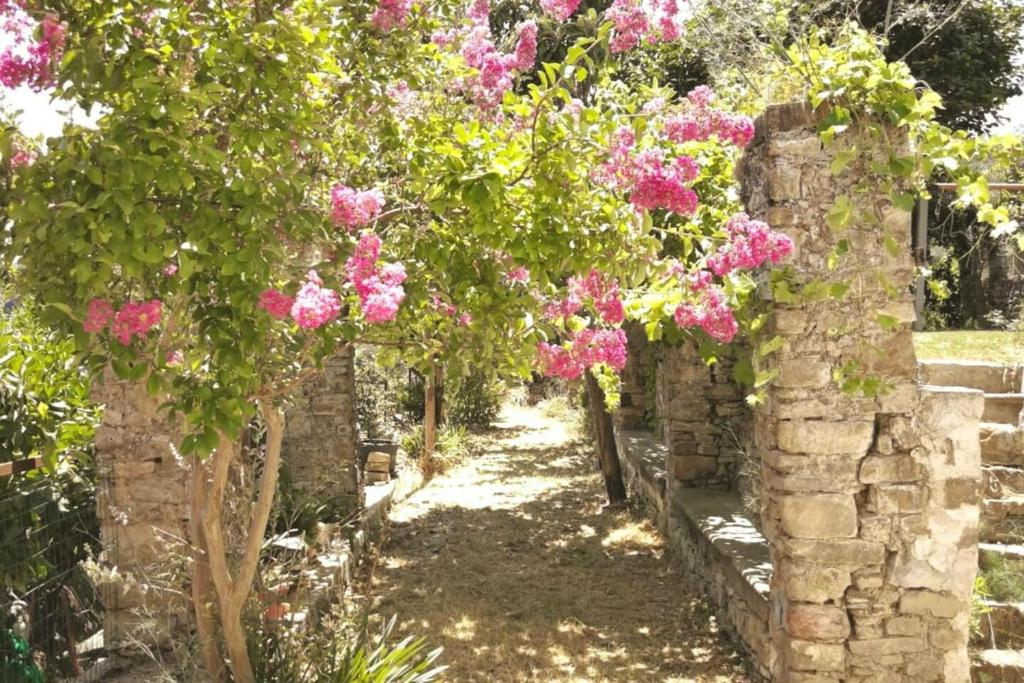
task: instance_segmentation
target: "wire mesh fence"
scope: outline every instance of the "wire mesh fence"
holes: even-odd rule
[[[0,683],[67,681],[101,681],[100,674],[91,674],[92,664],[103,654],[102,621],[103,610],[98,592],[86,569],[99,550],[100,542],[91,472],[71,467],[58,467],[56,472],[36,468],[9,474],[0,471],[0,576],[4,584],[0,597]]]

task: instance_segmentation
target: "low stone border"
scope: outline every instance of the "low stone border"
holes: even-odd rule
[[[758,675],[767,680],[774,655],[768,630],[769,616],[769,589],[772,571],[768,542],[744,513],[740,497],[737,493],[707,489],[674,488],[670,499],[664,467],[666,448],[652,433],[638,431],[616,430],[616,440],[625,479],[631,493],[665,536],[671,557],[682,567],[685,580],[708,599],[721,625],[748,652]]]

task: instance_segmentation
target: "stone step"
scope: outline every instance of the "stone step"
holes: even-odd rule
[[[1024,496],[1012,496],[1007,498],[993,499],[987,498],[983,501],[980,540],[985,542],[1004,543],[1024,543]]]
[[[1007,650],[987,649],[972,653],[972,662],[971,679],[973,683],[1024,683],[1024,651],[1016,650]]]
[[[1004,603],[987,600],[982,600],[985,611],[980,617],[980,632],[972,638],[972,643],[978,646],[1005,650],[1024,648],[1024,603]]]
[[[1007,465],[1024,466],[1024,427],[1014,425],[988,422],[980,422],[979,427],[979,436],[983,463],[991,465]]]
[[[1013,392],[1011,393],[985,393],[984,411],[982,417],[983,422],[1003,423],[1013,425],[1019,425],[1021,413],[1024,408],[1024,393]]]
[[[1024,495],[1024,468],[1000,466],[984,466],[983,471],[983,496],[988,499],[1001,499]]]
[[[1021,366],[1007,366],[997,363],[981,361],[963,361],[934,360],[919,362],[919,377],[923,383],[973,388],[992,393],[1022,392],[1022,377],[1024,373]]]

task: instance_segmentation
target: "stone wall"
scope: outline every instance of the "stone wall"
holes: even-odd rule
[[[699,354],[696,341],[689,339],[677,347],[662,346],[659,351],[656,400],[658,420],[668,452],[667,468],[670,485],[730,488],[736,488],[737,466],[749,429],[749,412],[744,402],[745,390],[731,379],[733,363],[726,357],[709,366]]]
[[[160,646],[188,633],[191,615],[185,583],[188,570],[190,501],[189,468],[174,449],[180,438],[179,427],[158,411],[160,401],[148,395],[143,385],[118,380],[109,372],[102,383],[93,383],[92,398],[105,406],[103,421],[97,431],[95,445],[98,477],[97,512],[99,516],[104,563],[117,570],[98,584],[104,608],[104,634],[107,647],[138,642],[148,646]]]
[[[875,199],[882,224],[854,221],[841,235],[829,229],[825,217],[837,197],[852,193],[856,173],[837,178],[830,173],[831,152],[823,150],[815,130],[816,114],[802,104],[772,107],[757,121],[757,134],[746,154],[741,174],[748,213],[791,235],[797,248],[789,261],[799,284],[815,281],[850,285],[845,297],[772,306],[768,332],[783,338],[782,350],[768,357],[766,368],[778,370],[778,378],[755,413],[755,440],[764,465],[763,532],[770,542],[773,568],[770,629],[775,655],[771,668],[775,681],[967,681],[969,677],[967,650],[969,601],[976,569],[980,470],[977,428],[983,405],[980,391],[919,388],[909,324],[913,317],[908,214]],[[842,392],[833,380],[833,372],[852,367],[887,380],[889,390],[874,399]],[[849,241],[850,251],[833,270],[825,264],[841,238]],[[885,230],[900,246],[896,257],[881,247]],[[881,328],[879,313],[897,320],[894,330]]]
[[[622,429],[633,430],[650,428],[655,419],[653,402],[649,396],[655,367],[657,362],[656,348],[647,341],[646,334],[641,325],[627,322],[624,326],[627,337],[627,363],[620,374],[620,406],[614,416],[616,426]]]
[[[327,506],[332,513],[342,516],[358,509],[363,504],[363,486],[358,459],[359,441],[356,424],[353,347],[348,346],[324,363],[323,372],[303,383],[294,397],[294,404],[286,411],[286,428],[282,446],[282,458],[291,485],[301,493]]]

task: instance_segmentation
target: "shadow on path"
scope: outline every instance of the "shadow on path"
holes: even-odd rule
[[[715,631],[714,620],[700,599],[688,593],[663,557],[661,538],[647,521],[636,521],[628,512],[603,510],[603,483],[586,448],[571,437],[566,427],[535,409],[507,409],[497,430],[488,434],[485,452],[427,486],[393,511],[394,524],[373,585],[380,614],[398,613],[402,631],[427,637],[430,646],[443,645],[448,681],[729,681],[747,681],[741,660]]]

